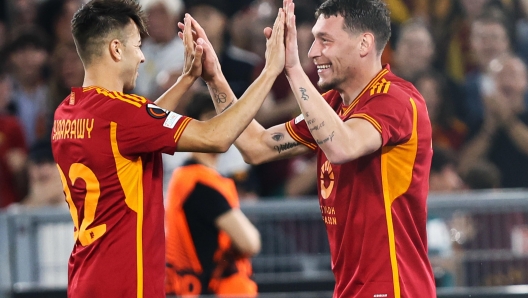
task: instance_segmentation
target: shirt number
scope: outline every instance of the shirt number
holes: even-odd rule
[[[98,239],[106,232],[106,224],[101,224],[94,227],[88,228],[93,222],[95,217],[95,213],[100,195],[100,183],[92,170],[85,165],[80,163],[73,163],[70,168],[68,175],[72,186],[79,179],[84,180],[86,187],[86,194],[84,200],[84,216],[81,222],[79,222],[77,208],[73,202],[70,190],[65,175],[61,169],[57,164],[61,178],[66,198],[75,228],[74,233],[74,241],[80,240],[81,245],[86,246]]]

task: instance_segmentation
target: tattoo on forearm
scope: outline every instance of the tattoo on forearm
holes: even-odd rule
[[[299,145],[299,143],[293,142],[287,142],[289,143],[282,144],[275,146],[274,147],[275,150],[278,151],[279,154],[283,151],[293,148]]]
[[[223,112],[233,105],[234,101],[234,99],[224,108],[223,108],[221,112]]]
[[[310,128],[310,131],[317,130],[318,130],[323,127],[324,127],[325,124],[324,121],[322,122],[321,123],[314,126]]]
[[[310,125],[314,123],[315,123],[316,119],[317,118],[312,118],[314,119],[309,119],[307,120],[307,124]]]
[[[331,142],[332,141],[335,134],[335,131],[332,131],[332,132],[329,136],[322,140],[316,140],[316,142],[320,145],[321,145],[329,141]]]
[[[216,88],[212,88],[212,89],[214,96],[215,99],[217,103],[225,103],[227,98],[227,97],[226,93],[222,92],[221,92],[217,89]]]
[[[282,140],[284,137],[285,136],[281,133],[273,133],[272,135],[272,139],[278,142]]]
[[[308,93],[307,95],[306,92],[307,90],[305,88],[301,87],[299,89],[301,92],[301,98],[306,101],[307,100],[309,99]]]

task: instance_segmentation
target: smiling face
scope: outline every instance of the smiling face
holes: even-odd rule
[[[145,58],[141,49],[141,37],[138,28],[135,23],[131,21],[129,25],[125,29],[123,34],[125,37],[120,46],[121,62],[122,62],[121,75],[124,85],[123,84],[124,90],[132,90],[135,86],[138,75],[138,71],[139,65],[145,61]]]
[[[320,15],[312,30],[315,39],[309,52],[308,55],[314,62],[317,67],[319,78],[318,85],[324,91],[332,89],[341,90],[343,86],[354,78],[355,74],[355,68],[358,64],[360,57],[359,49],[361,42],[361,34],[354,34],[344,29],[344,18],[341,16],[331,16],[326,18],[324,15]]]

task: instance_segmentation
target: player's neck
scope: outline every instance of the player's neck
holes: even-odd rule
[[[96,65],[89,66],[85,71],[85,75],[83,83],[83,87],[96,86],[101,87],[110,91],[114,91],[123,92],[124,85],[118,73],[114,71],[106,65],[100,64]]]
[[[355,72],[354,76],[350,76],[351,80],[345,84],[343,84],[344,86],[339,92],[343,101],[343,104],[347,106],[351,104],[357,96],[359,96],[361,92],[370,82],[382,69],[381,60],[380,62],[368,64],[363,67],[359,67]]]

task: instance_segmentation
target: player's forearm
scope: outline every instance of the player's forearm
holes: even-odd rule
[[[188,75],[181,75],[178,79],[175,84],[174,84],[164,93],[155,101],[155,104],[162,108],[170,111],[174,111],[178,105],[180,100],[184,94],[193,84],[197,79]]]
[[[290,85],[303,114],[307,125],[314,139],[326,155],[331,162],[339,163],[345,160],[351,160],[354,156],[354,152],[351,152],[351,136],[348,128],[335,112],[328,104],[313,85],[300,66],[297,68],[288,72],[288,78]]]
[[[259,77],[254,81],[238,101],[225,80],[219,80],[212,82],[208,82],[208,86],[212,96],[216,109],[221,114],[209,121],[212,126],[216,127],[216,131],[221,132],[213,137],[220,144],[230,147],[251,122],[270,90],[277,76],[263,71]],[[254,125],[260,126],[255,121]]]

